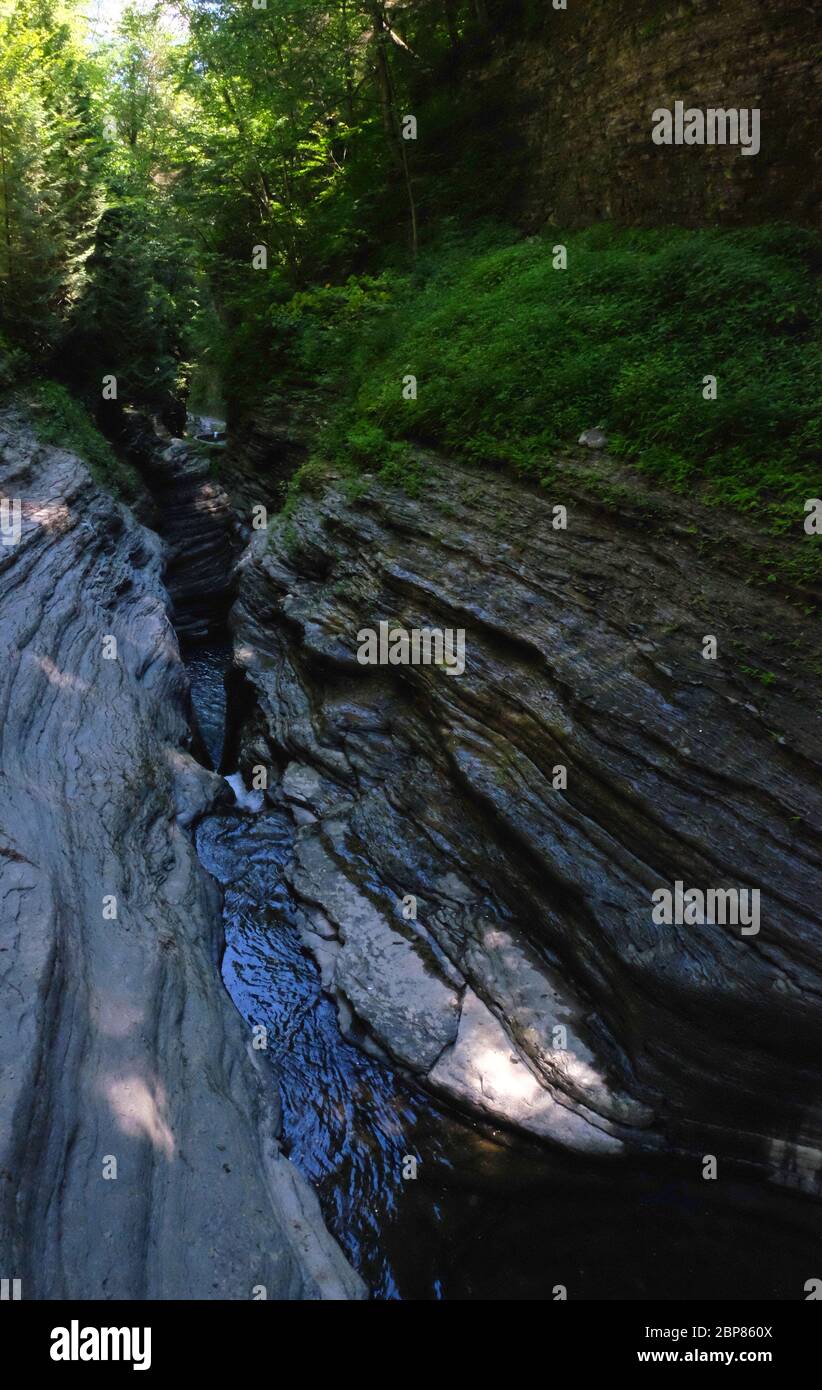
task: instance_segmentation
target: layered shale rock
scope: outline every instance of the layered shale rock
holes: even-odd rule
[[[822,1148],[822,1012],[817,693],[807,670],[809,617],[778,598],[755,593],[716,563],[703,565],[690,535],[703,521],[680,500],[649,536],[625,527],[603,508],[581,502],[568,479],[553,498],[490,475],[432,461],[420,500],[370,480],[356,501],[332,480],[255,540],[241,567],[240,597],[234,611],[237,658],[258,690],[264,726],[247,734],[246,771],[266,758],[280,774],[272,795],[291,805],[298,826],[290,883],[304,906],[305,934],[343,1011],[366,1025],[368,1041],[465,1106],[563,1145],[611,1153],[662,1148],[736,1159],[810,1190],[818,1189]],[[465,673],[430,664],[360,665],[363,631],[395,628],[465,630]],[[761,922],[757,935],[728,924],[655,921],[653,893],[684,888],[760,890]],[[707,635],[717,638],[717,660],[703,658]],[[555,529],[557,504],[568,508],[567,529]]]
[[[212,455],[187,439],[160,440],[153,435],[139,465],[157,508],[157,528],[166,545],[165,583],[171,597],[174,626],[182,640],[200,641],[223,625],[232,594],[232,566],[240,547],[239,528],[227,494],[213,475]]]
[[[259,407],[239,420],[231,431],[225,460],[233,504],[246,536],[250,540],[252,509],[262,503],[270,514],[279,510],[285,499],[289,481],[298,467],[306,461],[321,412],[305,387],[286,403],[280,400],[275,406]]]
[[[39,445],[19,417],[0,416],[0,492],[21,502],[21,538],[0,548],[0,597],[4,638],[0,799],[0,1272],[21,1280],[23,1298],[98,1298],[247,1299],[262,1285],[271,1299],[362,1297],[363,1287],[324,1228],[314,1194],[277,1148],[272,1076],[262,1077],[219,980],[220,906],[217,889],[200,868],[185,826],[219,796],[222,784],[186,753],[186,680],[165,608],[159,541],[95,486],[74,455]]]

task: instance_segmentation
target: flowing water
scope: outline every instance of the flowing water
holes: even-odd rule
[[[666,1161],[624,1163],[581,1158],[508,1136],[450,1110],[398,1071],[375,1060],[341,1034],[335,1004],[321,990],[318,969],[301,941],[294,918],[295,906],[283,877],[293,834],[290,816],[269,809],[208,815],[197,828],[197,846],[203,865],[224,886],[225,951],[222,978],[238,1010],[250,1025],[265,1024],[282,1102],[283,1148],[318,1191],[327,1224],[378,1299],[553,1299],[560,1284],[570,1299],[800,1299],[808,1277],[821,1276],[819,1206],[759,1183],[702,1181],[696,1161],[685,1167]],[[214,766],[220,766],[226,711],[223,676],[231,657],[227,647],[216,646],[191,652],[187,659],[197,722]]]

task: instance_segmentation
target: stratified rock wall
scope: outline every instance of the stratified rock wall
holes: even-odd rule
[[[4,656],[0,683],[0,1267],[4,1277],[22,1279],[22,1298],[250,1299],[255,1286],[265,1286],[269,1299],[362,1297],[363,1287],[324,1228],[315,1196],[277,1149],[272,1076],[260,1078],[239,1021],[220,985],[219,892],[199,866],[185,825],[214,798],[221,783],[184,752],[186,683],[161,584],[161,543],[96,487],[74,455],[38,444],[20,417],[0,417],[0,493],[21,501],[22,533],[17,544],[0,546],[0,599]]]
[[[237,522],[227,493],[214,476],[210,457],[189,440],[177,439],[163,441],[153,437],[140,467],[157,508],[157,528],[165,544],[164,582],[171,598],[174,627],[182,640],[200,641],[223,626],[232,594],[232,566],[241,547]]]
[[[530,228],[578,226],[607,219],[623,225],[742,225],[785,220],[815,226],[819,220],[819,182],[809,175],[817,156],[819,92],[822,82],[817,11],[803,0],[609,0],[595,5],[571,0],[560,10],[546,0],[534,0],[526,24],[513,0],[493,0],[493,34],[475,57],[465,55],[469,70],[462,86],[476,85],[472,128],[461,126],[459,105],[444,140],[456,168],[477,149],[476,112],[483,111],[491,160],[503,148],[508,160],[498,168],[510,201],[498,211]],[[760,148],[756,154],[742,154],[738,144],[659,146],[651,138],[653,112],[673,109],[677,100],[686,108],[760,111]],[[465,184],[469,198],[493,197],[493,185],[479,190],[466,167]]]
[[[820,908],[818,684],[807,673],[808,620],[795,606],[752,590],[697,553],[701,517],[679,498],[653,535],[633,532],[559,483],[555,499],[495,476],[435,463],[418,500],[373,481],[355,502],[332,482],[257,539],[244,562],[234,617],[238,656],[257,687],[280,782],[275,794],[291,804],[299,827],[290,881],[306,906],[305,937],[321,959],[326,985],[366,1023],[374,1043],[461,1103],[564,1145],[614,1152],[651,1147],[738,1157],[805,1188],[818,1187],[822,1144],[822,931]],[[407,629],[465,629],[465,673],[430,666],[357,664],[360,632],[384,621]],[[688,888],[760,890],[761,931],[743,936],[739,925],[655,923],[652,893],[679,880]],[[568,529],[555,529],[554,503],[568,506]],[[718,659],[703,659],[705,635],[717,637]]]

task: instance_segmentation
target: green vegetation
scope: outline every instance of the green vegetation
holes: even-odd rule
[[[190,238],[171,214],[165,117],[170,106],[172,43],[156,12],[127,11],[116,45],[92,44],[85,16],[88,7],[73,0],[12,0],[0,9],[0,324],[18,359],[0,376],[0,386],[27,367],[38,375],[57,377],[97,407],[105,373],[117,377],[119,397],[178,420],[180,393],[186,382],[186,359],[197,312],[195,285],[197,271],[189,255]]]
[[[508,467],[547,487],[584,428],[600,425],[609,435],[611,456],[672,489],[752,515],[769,537],[802,536],[803,501],[819,493],[820,238],[790,226],[727,231],[554,229],[526,238],[503,222],[518,176],[504,101],[487,60],[496,43],[536,36],[547,12],[537,0],[273,0],[262,10],[243,0],[141,0],[125,9],[115,34],[92,34],[83,0],[9,0],[0,15],[0,390],[33,376],[54,378],[85,402],[113,438],[123,404],[136,406],[179,428],[191,382],[200,400],[222,400],[234,426],[263,405],[317,424],[312,462],[299,481],[311,485],[330,464],[345,474],[352,498],[371,471],[423,494],[427,479],[417,444],[485,466]],[[630,489],[606,461],[590,460],[581,484],[608,506],[631,505]],[[806,577],[819,546],[804,540],[791,560],[763,551],[768,573]],[[114,455],[86,434],[83,451],[102,475],[114,472]],[[67,426],[67,400],[47,386],[42,416]],[[404,140],[403,127],[413,111],[425,138]],[[102,380],[117,377],[117,402],[102,403]],[[703,398],[707,376],[718,379],[717,400]],[[417,378],[417,399],[404,399],[403,380]],[[567,246],[567,269],[554,268],[558,244]]]
[[[74,453],[84,461],[95,480],[126,502],[134,501],[139,492],[139,480],[133,469],[116,455],[83,406],[63,386],[51,381],[43,381],[21,394],[20,398],[34,421],[39,436],[44,442],[53,444]]]
[[[818,388],[822,370],[817,269],[822,253],[820,239],[795,229],[633,232],[602,227],[564,236],[558,232],[525,241],[492,233],[433,249],[413,276],[390,272],[300,294],[271,316],[275,335],[287,343],[294,381],[320,382],[338,402],[319,449],[337,465],[389,467],[402,458],[402,440],[416,440],[482,464],[509,465],[538,480],[551,479],[554,456],[574,446],[583,428],[604,426],[612,453],[679,490],[700,485],[705,501],[758,512],[770,531],[799,527],[804,500],[818,489],[822,402]],[[404,399],[402,383],[410,373],[418,378],[418,399]],[[717,400],[703,399],[703,377],[718,377]],[[554,269],[554,246],[567,245],[568,269]]]
[[[29,373],[30,365],[27,355],[21,348],[12,346],[2,332],[0,332],[0,392],[5,391]]]

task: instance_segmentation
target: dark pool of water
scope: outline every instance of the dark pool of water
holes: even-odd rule
[[[183,654],[188,673],[197,726],[213,766],[219,768],[222,756],[227,707],[224,675],[231,661],[231,648],[226,642],[215,642],[211,644],[195,646]]]
[[[223,886],[226,945],[222,975],[237,1009],[250,1024],[265,1024],[282,1099],[284,1148],[319,1193],[327,1223],[378,1299],[552,1299],[555,1286],[565,1285],[569,1299],[801,1299],[806,1279],[822,1276],[820,1207],[761,1183],[701,1180],[697,1165],[589,1160],[505,1136],[442,1105],[398,1071],[375,1061],[341,1035],[335,1005],[321,991],[318,971],[294,924],[294,904],[283,879],[294,828],[282,813],[268,810],[258,814],[213,814],[197,827],[197,848],[204,865]],[[215,765],[219,761],[225,705],[222,676],[228,656],[225,647],[197,651],[188,662],[198,720]],[[408,1157],[417,1159],[417,1179],[404,1177]]]

